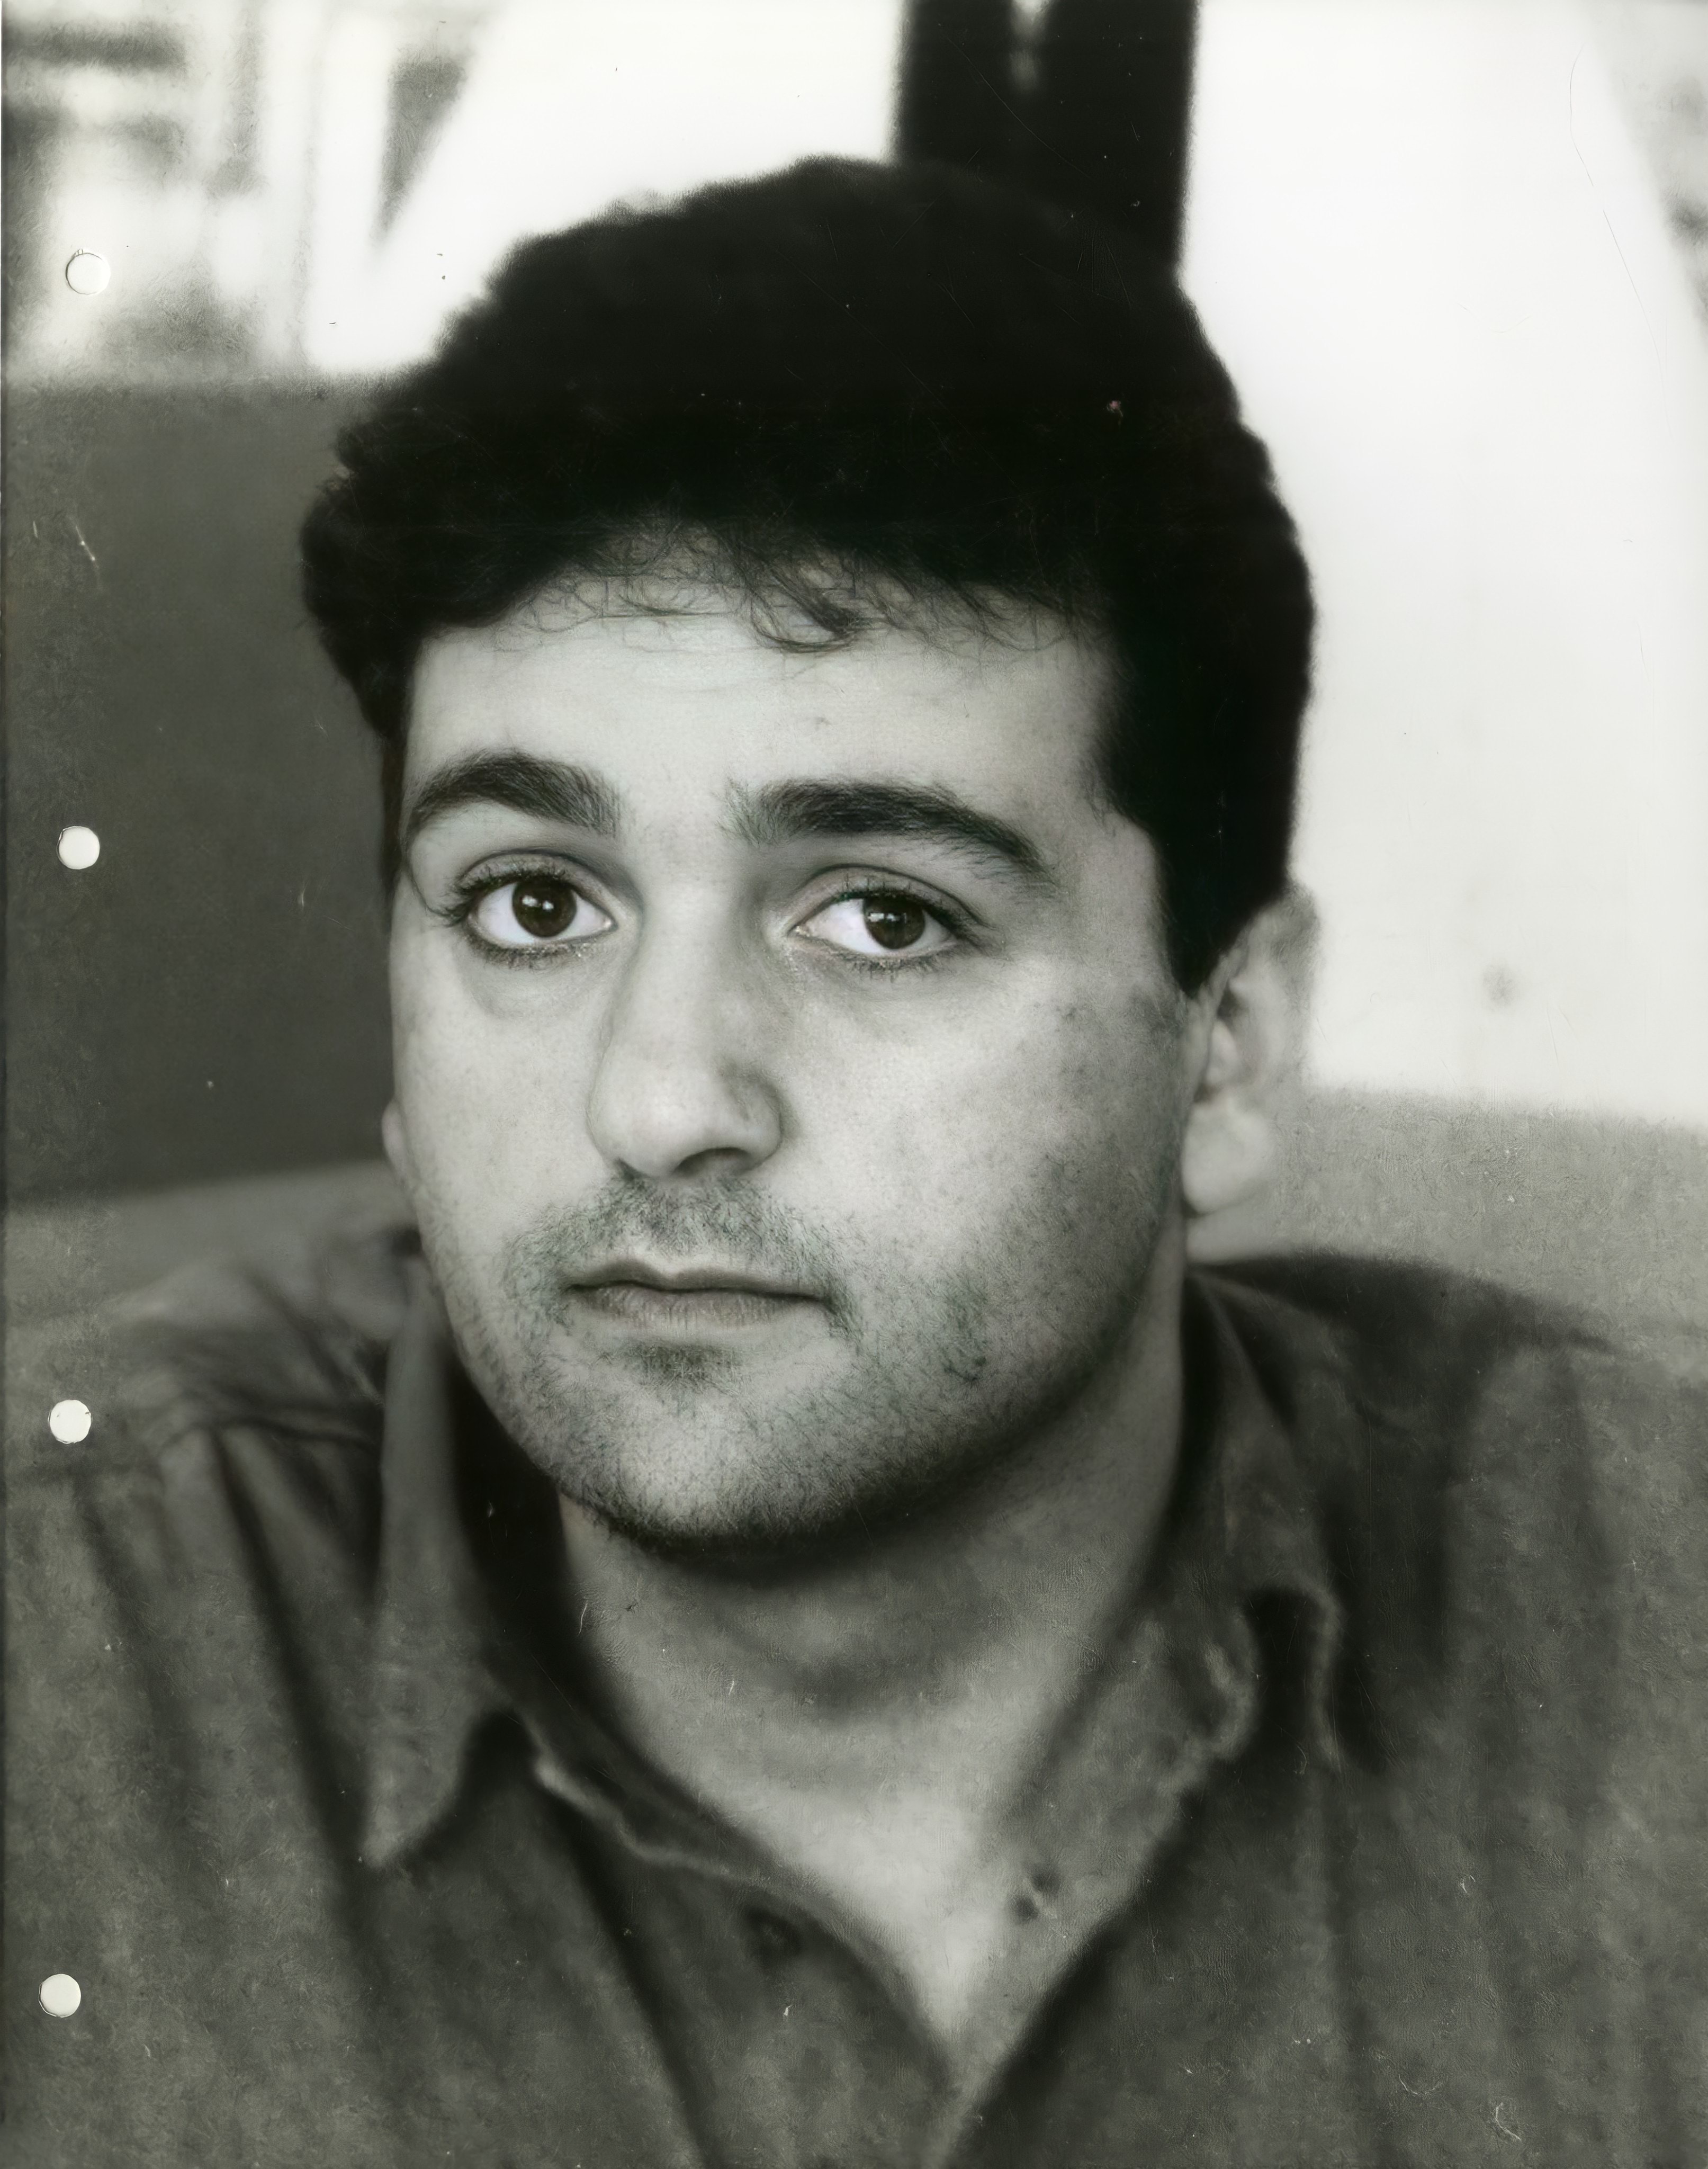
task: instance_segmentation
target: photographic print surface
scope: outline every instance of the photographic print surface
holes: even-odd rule
[[[6,1251],[8,1501],[8,2115],[29,2163],[397,2163],[1685,2162],[1708,2145],[1697,1787],[1708,1237],[1708,3],[1655,0],[5,0]],[[746,934],[707,935],[715,853],[741,836]],[[693,827],[700,767],[729,797]]]

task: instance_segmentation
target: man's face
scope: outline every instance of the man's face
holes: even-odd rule
[[[1089,779],[1105,680],[1100,658],[1065,635],[886,630],[806,656],[764,645],[744,616],[708,596],[699,615],[525,619],[437,639],[418,668],[403,793],[407,850],[391,941],[398,1094],[391,1134],[458,1344],[477,1384],[511,1431],[567,1495],[634,1536],[687,1550],[780,1548],[891,1516],[1034,1440],[1132,1358],[1136,1320],[1177,1271],[1179,1140],[1204,1056],[1199,1008],[1179,995],[1165,961],[1157,863],[1141,831],[1097,805]]]

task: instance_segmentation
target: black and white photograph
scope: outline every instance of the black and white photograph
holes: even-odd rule
[[[1708,2112],[1708,0],[3,0],[5,956],[4,2150],[35,2169],[1704,2169]]]

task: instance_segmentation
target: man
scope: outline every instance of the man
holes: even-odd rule
[[[1279,1052],[1287,839],[1311,621],[1306,575],[1260,449],[1168,274],[1086,222],[944,170],[817,164],[532,244],[430,362],[354,428],[306,536],[310,605],[383,745],[397,1081],[385,1133],[412,1224],[348,1238],[264,1282],[197,1277],[67,1335],[28,1378],[17,1428],[86,1382],[96,1435],[16,1485],[21,1775],[13,1947],[29,1985],[63,1967],[85,1990],[75,2021],[24,2011],[18,2125],[39,2161],[661,2164],[1684,2163],[1704,2147],[1700,1738],[1700,1401],[1568,1319],[1445,1275],[1318,1260],[1189,1275],[1184,1227],[1251,1181]]]

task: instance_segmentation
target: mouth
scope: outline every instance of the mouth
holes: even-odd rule
[[[567,1294],[577,1308],[611,1321],[657,1330],[700,1330],[774,1324],[817,1305],[818,1298],[800,1287],[737,1271],[716,1266],[660,1269],[634,1260],[620,1260],[577,1276],[567,1284]]]

